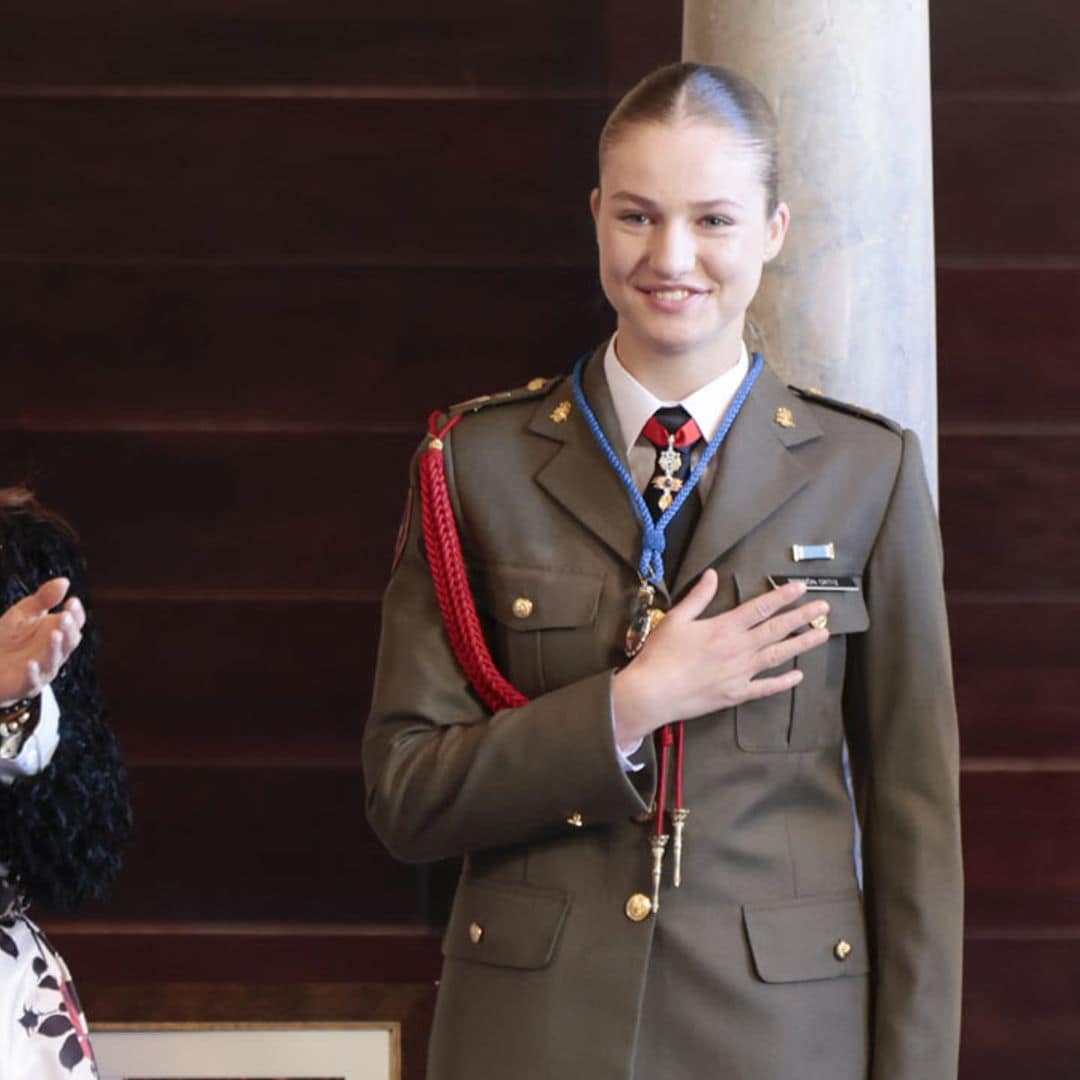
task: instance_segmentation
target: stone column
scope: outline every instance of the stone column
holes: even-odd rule
[[[932,489],[936,492],[936,367],[928,0],[684,0],[684,59],[725,65],[751,78],[765,93],[778,113],[781,139],[781,196],[792,209],[792,225],[782,254],[767,270],[752,314],[763,335],[759,347],[790,383],[822,389],[826,394],[879,411],[916,430],[922,440]]]

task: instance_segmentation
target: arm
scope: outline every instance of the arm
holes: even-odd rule
[[[85,565],[68,532],[41,511],[25,509],[2,516],[3,544],[0,550],[0,579],[7,604],[61,570],[70,578],[73,597],[63,607],[81,627],[81,644],[73,640],[55,665],[47,656],[36,674],[47,683],[58,707],[58,742],[51,759],[38,774],[15,779],[10,785],[0,785],[0,855],[28,898],[54,908],[72,908],[86,896],[104,896],[119,866],[120,851],[131,828],[126,773],[106,718],[96,671],[96,633],[92,617],[84,619],[83,602],[86,598]],[[30,597],[13,604],[8,615],[27,604]],[[66,583],[54,603],[62,601]],[[34,595],[47,591],[51,581]]]
[[[489,714],[472,694],[447,641],[424,552],[414,461],[412,513],[404,550],[385,595],[373,706],[365,734],[364,757],[369,819],[385,844],[397,857],[411,861],[429,860],[533,840],[566,828],[566,817],[579,812],[587,824],[625,819],[646,810],[651,801],[655,770],[651,766],[637,773],[623,773],[612,735],[609,670],[557,689],[521,707]]]
[[[938,527],[926,483],[917,436],[908,431],[905,436],[895,486],[866,570],[870,628],[853,646],[845,712],[863,825],[867,915],[874,959],[873,1080],[945,1080],[956,1077],[960,1015],[963,892],[958,795],[958,744]]]

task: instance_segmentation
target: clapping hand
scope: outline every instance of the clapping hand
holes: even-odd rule
[[[77,598],[70,598],[58,612],[49,613],[62,603],[69,587],[69,581],[64,578],[54,578],[44,583],[36,592],[13,605],[0,618],[0,707],[35,696],[52,681],[80,642],[86,617],[82,604]]]

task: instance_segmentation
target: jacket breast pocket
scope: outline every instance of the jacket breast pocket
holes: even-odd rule
[[[450,920],[443,942],[443,954],[449,958],[527,970],[544,968],[551,962],[570,904],[569,897],[562,892],[521,884],[477,881],[463,878],[456,894]]]
[[[527,696],[534,697],[603,668],[609,660],[594,631],[605,575],[503,564],[486,566],[484,603],[496,625],[495,657],[510,681]]]
[[[846,664],[848,635],[863,632],[869,627],[869,617],[863,596],[861,577],[854,575],[855,591],[811,593],[800,604],[823,597],[830,605],[828,624],[830,638],[826,644],[801,655],[793,661],[757,676],[765,677],[798,668],[803,672],[803,679],[794,690],[747,702],[736,707],[736,741],[741,749],[752,752],[799,752],[838,746],[843,738],[841,703]],[[740,604],[768,590],[770,586],[764,578],[735,574],[737,593]]]
[[[743,907],[743,915],[755,970],[761,980],[768,983],[798,982],[864,975],[870,971],[870,959],[861,900],[857,895],[828,897],[818,897]]]

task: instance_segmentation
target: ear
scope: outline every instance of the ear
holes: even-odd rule
[[[601,200],[601,195],[600,188],[596,187],[591,192],[589,198],[589,203],[590,209],[594,223],[594,225],[598,225],[598,218]]]
[[[768,262],[775,258],[781,251],[790,221],[790,210],[786,203],[780,202],[769,221],[767,225],[763,258],[764,262]]]

